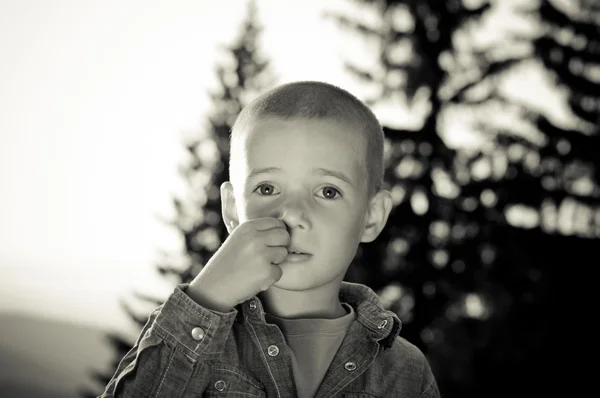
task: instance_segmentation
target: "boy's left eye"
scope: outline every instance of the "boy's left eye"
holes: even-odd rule
[[[328,199],[333,199],[340,195],[340,193],[337,189],[330,186],[329,186],[321,188],[321,192],[322,192],[324,197]]]

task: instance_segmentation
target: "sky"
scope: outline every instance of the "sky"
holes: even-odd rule
[[[0,65],[0,269],[3,281],[0,290],[0,311],[19,311],[104,327],[117,327],[127,320],[118,305],[118,298],[129,295],[133,289],[167,295],[173,287],[154,273],[159,249],[170,251],[179,248],[178,236],[158,219],[173,217],[172,196],[185,191],[176,169],[182,158],[182,136],[202,130],[204,112],[210,104],[207,89],[215,84],[214,68],[219,59],[218,44],[232,41],[245,8],[236,0],[205,1],[105,0],[0,0],[0,48],[4,61]],[[259,17],[265,28],[262,46],[281,82],[304,79],[324,80],[341,86],[358,95],[356,82],[343,72],[341,34],[333,23],[322,18],[323,1],[313,0],[285,2],[258,0]],[[397,109],[397,118],[407,127],[415,124],[415,114]],[[327,1],[327,10],[345,9],[345,0]]]
[[[106,327],[123,321],[116,297],[129,294],[132,288],[166,294],[172,287],[154,273],[159,248],[169,251],[180,247],[177,237],[157,218],[173,216],[171,197],[183,187],[176,170],[182,154],[182,138],[186,132],[202,130],[203,113],[209,104],[207,89],[214,81],[214,66],[220,60],[216,45],[230,42],[236,34],[245,8],[237,0],[206,1],[188,0],[169,1],[0,0],[0,50],[5,61],[0,64],[0,272],[3,282],[0,291],[0,311],[21,311]],[[334,41],[314,40],[336,29],[321,18],[317,0],[285,4],[275,1],[258,1],[259,17],[265,27],[263,47],[266,55],[278,54],[272,66],[281,80],[322,79],[345,85]]]

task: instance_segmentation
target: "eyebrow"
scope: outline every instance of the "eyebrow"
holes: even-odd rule
[[[329,176],[334,177],[345,182],[350,186],[355,187],[350,178],[345,175],[344,173],[336,171],[323,168],[315,168],[311,170],[313,175],[325,176]],[[251,170],[248,175],[248,179],[249,179],[257,175],[262,174],[273,172],[278,172],[283,171],[277,167],[269,167],[256,169]]]

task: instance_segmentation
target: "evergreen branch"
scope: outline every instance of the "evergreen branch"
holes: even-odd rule
[[[338,14],[327,11],[323,12],[323,17],[334,20],[338,25],[342,27],[359,33],[364,35],[381,37],[382,32],[377,29],[371,27],[363,23],[343,15]]]
[[[143,301],[151,303],[156,306],[157,306],[161,305],[164,301],[165,300],[156,299],[158,298],[143,293],[137,292],[133,292],[134,296],[139,299]]]
[[[452,104],[465,103],[471,105],[480,105],[491,99],[493,94],[493,89],[488,94],[476,99],[469,99],[465,97],[468,91],[483,84],[487,84],[489,80],[497,78],[502,74],[514,68],[529,58],[517,57],[519,58],[508,58],[503,60],[490,63],[481,76],[466,83],[461,87],[455,91],[453,95],[446,100]]]
[[[578,34],[583,34],[586,38],[591,39],[597,38],[600,34],[600,27],[594,23],[581,21],[577,21],[568,16],[553,5],[551,1],[542,1],[539,10],[540,15],[544,22],[563,28],[573,29]]]
[[[133,311],[131,307],[121,298],[120,300],[119,298],[119,304],[120,306],[134,322],[140,326],[142,326],[147,322],[148,316],[139,315]]]
[[[582,101],[586,99],[579,93],[573,93],[569,99],[569,104],[572,111],[575,115],[583,120],[588,122],[593,125],[594,130],[596,134],[600,134],[600,115],[597,109],[589,109],[583,106]],[[596,101],[598,100],[596,97]]]
[[[385,126],[383,126],[383,130],[386,138],[390,139],[393,141],[401,141],[410,138],[414,139],[419,132],[419,130],[396,129]]]
[[[558,61],[552,60],[551,52],[559,46],[555,41],[556,46],[549,47],[554,43],[552,39],[547,38],[545,39],[540,39],[537,43],[537,51],[545,66],[555,72],[556,72],[556,76],[561,83],[584,95],[592,97],[598,97],[600,93],[600,84],[591,81],[585,77],[574,73],[572,71],[569,67],[569,62],[571,59],[564,56]]]
[[[366,83],[372,83],[375,81],[375,77],[370,72],[353,65],[347,62],[344,62],[344,68],[349,72],[354,75],[361,80]]]
[[[598,166],[598,155],[600,152],[600,134],[586,135],[577,130],[565,129],[557,126],[544,116],[540,115],[537,121],[537,126],[539,130],[543,132],[551,138],[551,142],[555,143],[562,139],[569,143],[570,149],[569,151],[572,157],[583,160],[587,162],[594,163]]]
[[[168,265],[157,265],[156,268],[160,275],[165,276],[179,275],[181,271],[181,270],[175,268]]]
[[[534,46],[538,55],[545,52],[545,53],[549,54],[554,51],[560,53],[560,61],[564,62],[576,58],[581,60],[582,62],[592,64],[598,64],[599,60],[598,55],[600,55],[600,44],[595,52],[592,45],[588,45],[582,49],[577,49],[571,46],[561,44],[555,38],[550,35],[544,35],[534,41]],[[554,62],[559,62],[558,60]]]
[[[482,4],[478,7],[472,8],[468,8],[463,6],[457,14],[460,15],[461,20],[470,20],[472,21],[476,19],[480,18],[487,12],[491,9],[491,2],[488,0]]]
[[[481,79],[475,79],[466,83],[461,87],[450,97],[447,100],[448,103],[453,104],[462,103],[467,101],[465,97],[465,93],[472,88],[478,86],[483,83]],[[473,103],[469,102],[469,104],[475,104],[483,102],[481,101],[476,101]]]

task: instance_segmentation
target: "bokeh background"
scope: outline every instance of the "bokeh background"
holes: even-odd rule
[[[444,397],[542,396],[562,383],[581,384],[565,375],[575,365],[563,356],[575,350],[585,355],[593,340],[591,297],[600,244],[600,126],[600,4],[594,0],[297,0],[291,1],[1,0],[0,9],[0,329],[0,397],[88,397],[100,394],[122,356],[131,346],[151,310],[165,300],[176,284],[194,277],[227,236],[220,217],[219,184],[227,179],[228,131],[241,107],[265,89],[294,80],[321,80],[341,86],[369,104],[386,128],[386,188],[393,193],[394,207],[386,229],[375,242],[361,246],[345,280],[364,283],[378,292],[385,307],[396,312],[403,321],[402,335],[423,350],[431,364]]]

